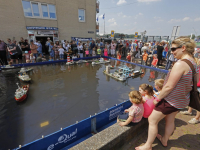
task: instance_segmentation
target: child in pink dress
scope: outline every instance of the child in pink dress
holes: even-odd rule
[[[85,57],[89,57],[89,52],[88,48],[86,48],[85,55]]]
[[[153,100],[154,102],[154,99],[153,94],[154,96],[153,87],[151,85],[145,84],[141,84],[139,88],[139,91],[143,97],[144,115],[143,113],[143,117],[145,118],[148,118],[152,112],[155,106]]]
[[[132,106],[128,109],[127,109],[124,111],[126,114],[119,115],[117,121],[118,122],[120,126],[131,125],[131,124],[140,122],[142,118],[144,111],[143,103],[142,98],[142,96],[139,91],[131,91],[129,94],[129,99],[132,104]]]
[[[104,50],[104,56],[108,56],[108,51],[106,47]]]

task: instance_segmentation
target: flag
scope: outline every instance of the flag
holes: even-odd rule
[[[102,18],[105,19],[105,13]]]
[[[98,23],[98,16],[96,20],[97,20]]]

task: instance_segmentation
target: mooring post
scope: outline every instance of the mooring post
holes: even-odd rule
[[[92,134],[96,134],[97,133],[96,128],[96,118],[92,118],[91,121],[91,132]]]

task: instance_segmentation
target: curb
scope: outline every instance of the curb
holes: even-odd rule
[[[130,127],[125,126],[123,127],[119,126],[117,122],[113,125],[98,133],[86,140],[71,148],[69,149],[72,150],[97,150],[95,149],[102,150],[114,150],[118,149],[124,145],[124,143],[126,143],[133,139],[138,137],[138,135],[146,129],[148,125],[148,119],[144,119],[144,117],[140,122]]]

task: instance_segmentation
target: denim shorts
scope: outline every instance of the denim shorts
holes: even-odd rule
[[[54,57],[55,55],[53,50],[50,54],[51,57]]]
[[[64,54],[61,54],[59,55],[61,60],[62,59],[64,58]]]

